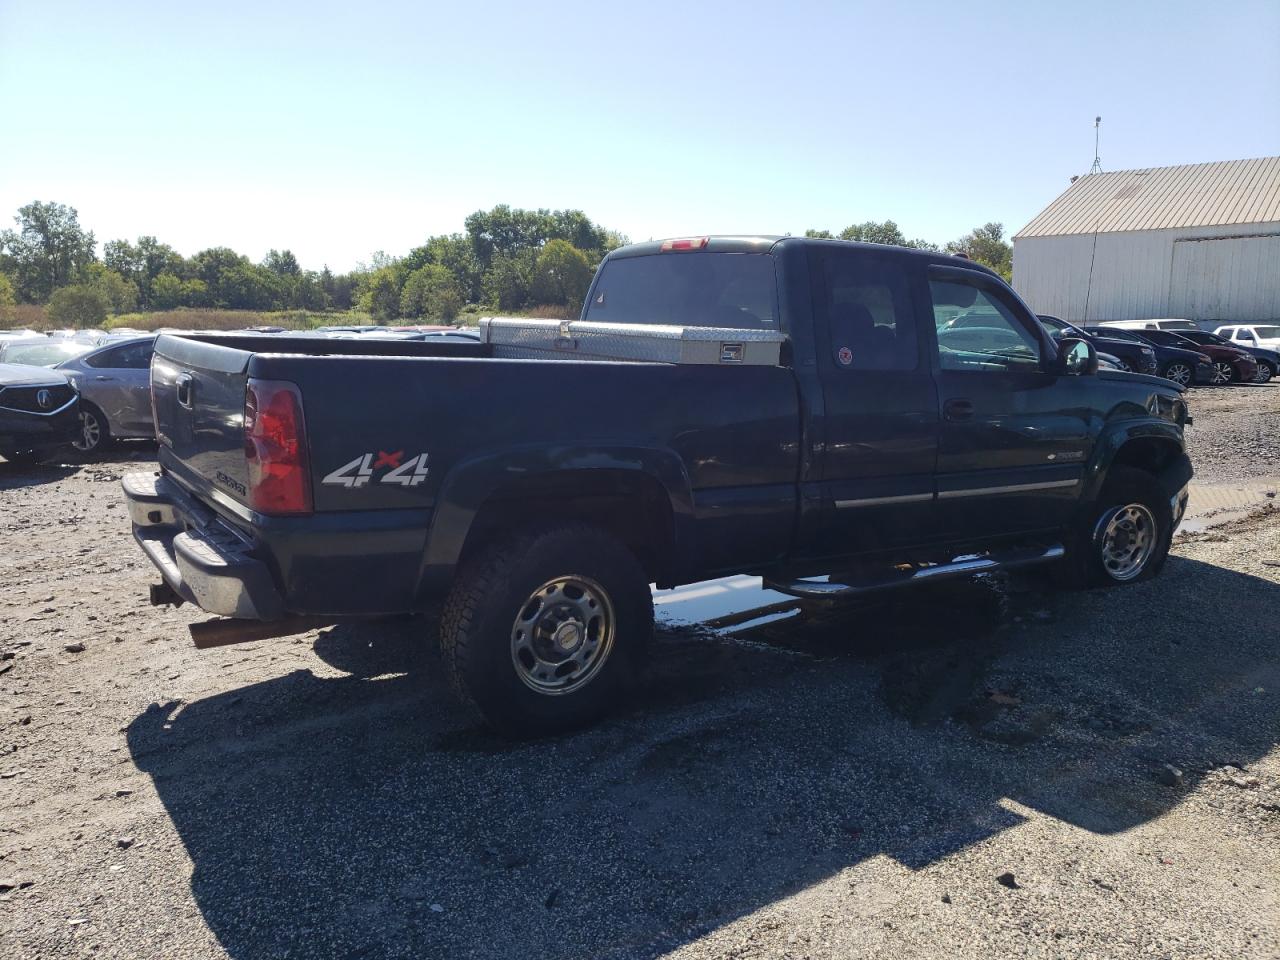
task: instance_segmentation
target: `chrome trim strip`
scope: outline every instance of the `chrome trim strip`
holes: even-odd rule
[[[855,507],[884,505],[916,502],[931,501],[934,497],[934,493],[922,493],[879,497],[841,500],[835,501],[836,507],[841,509]]]
[[[55,410],[45,411],[40,411],[24,410],[17,408],[11,408],[0,405],[0,410],[37,416],[54,416],[64,411],[69,407],[76,403],[79,398],[79,394],[74,394],[71,400]]]
[[[938,495],[939,499],[950,499],[974,496],[991,495],[1018,492],[1076,487],[1081,482],[1077,479],[1050,481],[958,490],[940,491]]]

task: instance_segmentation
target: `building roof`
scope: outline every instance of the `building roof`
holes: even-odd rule
[[[1017,240],[1032,237],[1177,228],[1280,222],[1280,157],[1261,158],[1099,173],[1082,176],[1013,237]]]

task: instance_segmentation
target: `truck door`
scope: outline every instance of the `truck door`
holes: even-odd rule
[[[937,395],[929,367],[926,341],[919,329],[907,257],[833,246],[810,249],[810,272],[814,307],[817,361],[823,389],[825,438],[822,465],[823,522],[817,545],[819,556],[835,556],[902,547],[931,540],[939,416]]]
[[[1057,348],[1032,315],[1009,289],[987,274],[971,269],[934,264],[929,267],[929,290],[934,320],[936,374],[941,404],[941,425],[938,464],[938,530],[939,536],[986,539],[992,536],[1064,527],[1079,496],[1085,465],[1091,452],[1089,382],[1052,372]]]

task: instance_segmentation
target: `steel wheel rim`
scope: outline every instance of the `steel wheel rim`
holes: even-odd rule
[[[1166,371],[1167,378],[1176,383],[1185,386],[1189,384],[1192,378],[1192,373],[1189,367],[1183,364],[1177,363],[1171,365]]]
[[[1225,361],[1216,361],[1214,364],[1214,375],[1213,382],[1218,385],[1229,383],[1232,377],[1232,369],[1230,364]]]
[[[1158,528],[1154,515],[1148,507],[1139,502],[1111,508],[1100,518],[1095,534],[1103,567],[1111,578],[1118,581],[1129,581],[1140,575],[1155,552],[1157,540]]]
[[[613,607],[606,591],[597,582],[581,576],[563,576],[549,580],[533,591],[521,607],[511,629],[511,659],[517,674],[526,686],[542,695],[562,695],[578,691],[598,675],[609,656],[614,643],[616,623]]]
[[[81,423],[81,433],[78,439],[72,441],[72,446],[81,451],[88,452],[95,448],[101,439],[101,427],[97,419],[93,414],[82,410],[79,415]]]

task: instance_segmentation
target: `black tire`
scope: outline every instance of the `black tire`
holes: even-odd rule
[[[440,642],[445,666],[456,694],[489,726],[504,736],[522,739],[555,734],[591,723],[615,705],[643,670],[653,629],[653,605],[644,569],[628,548],[598,528],[581,524],[566,524],[514,536],[488,546],[458,574],[441,613]],[[548,664],[519,645],[525,623],[530,637],[539,638],[538,650],[558,657],[560,630],[548,633],[557,624],[584,647],[591,628],[584,624],[578,636],[579,617],[560,620],[555,601],[542,606],[542,590],[561,580],[588,584],[588,599],[601,590],[601,604],[611,615],[611,631],[608,645],[597,635],[595,651],[605,650],[591,673],[564,680],[570,687],[553,693],[548,688],[560,681],[554,674],[540,679],[536,672]],[[572,591],[567,585],[559,596],[566,599]]]
[[[1258,365],[1258,373],[1255,379],[1254,383],[1268,383],[1276,374],[1276,368],[1269,363],[1261,360]]]
[[[80,410],[81,434],[71,445],[81,457],[91,457],[104,451],[111,445],[112,440],[107,419],[100,409],[93,404],[82,401]],[[97,429],[91,432],[91,425],[96,425]]]
[[[1194,383],[1194,369],[1186,362],[1174,360],[1167,364],[1160,372],[1160,376],[1185,387],[1191,387]]]
[[[1118,586],[1150,579],[1158,574],[1166,562],[1173,535],[1173,519],[1170,498],[1153,475],[1143,470],[1122,466],[1113,466],[1098,498],[1072,532],[1060,573],[1064,585],[1079,588]],[[1104,548],[1109,521],[1116,518],[1122,526],[1128,518],[1116,516],[1117,512],[1134,506],[1145,508],[1147,518],[1153,523],[1151,550],[1136,572],[1118,570],[1113,563],[1109,563]]]

